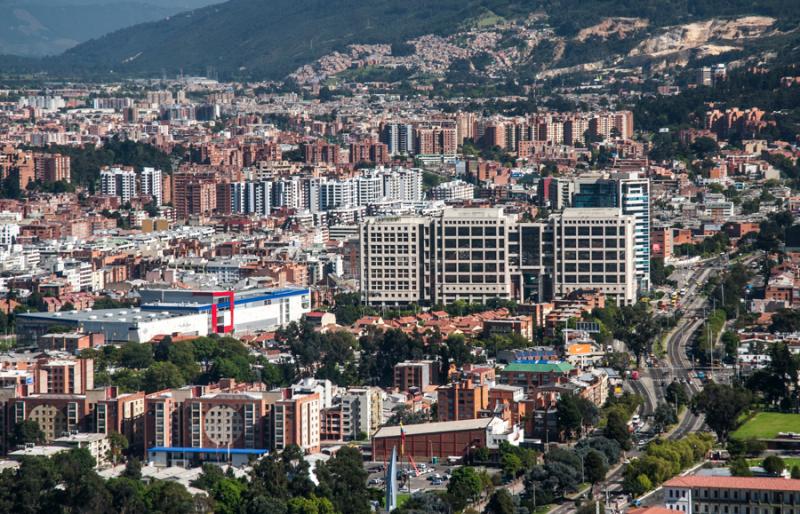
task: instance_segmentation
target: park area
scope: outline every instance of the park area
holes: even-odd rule
[[[779,432],[793,432],[800,433],[800,414],[790,414],[766,412],[762,412],[757,414],[742,425],[731,436],[736,439],[769,439],[777,437]]]

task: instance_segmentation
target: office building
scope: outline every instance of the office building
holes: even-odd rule
[[[634,257],[635,218],[630,215],[623,215],[618,208],[599,208],[585,209],[568,208],[560,215],[552,216],[554,242],[555,262],[553,277],[554,296],[564,297],[576,290],[599,290],[620,305],[628,305],[636,302],[636,287]]]
[[[571,200],[563,203],[575,208],[619,208],[622,214],[634,216],[635,221],[634,240],[637,289],[642,295],[650,289],[650,258],[651,254],[650,213],[650,180],[636,172],[622,172],[608,175],[581,176],[574,180]]]
[[[512,224],[501,208],[484,209],[448,209],[434,217],[400,217],[367,220],[361,227],[361,267],[362,287],[367,303],[374,305],[405,305],[416,302],[437,303],[449,303],[458,299],[483,303],[490,298],[509,298],[511,294],[510,270],[507,265],[508,249],[508,236]]]

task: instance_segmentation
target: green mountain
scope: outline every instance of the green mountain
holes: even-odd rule
[[[128,26],[162,18],[180,12],[180,8],[160,5],[155,1],[148,3],[144,1],[122,1],[111,4],[104,4],[99,0],[86,4],[73,4],[60,0],[0,0],[0,53],[31,56],[56,55],[82,42]]]
[[[398,43],[428,33],[444,35],[462,30],[471,21],[490,14],[501,19],[513,19],[542,12],[559,35],[568,36],[609,16],[639,17],[648,19],[651,28],[709,18],[755,14],[776,17],[782,28],[796,29],[800,15],[800,2],[796,0],[438,0],[407,0],[403,2],[379,0],[230,0],[222,3],[178,14],[162,20],[129,27],[81,44],[56,57],[40,60],[0,59],[0,67],[10,71],[48,71],[55,74],[70,75],[82,73],[136,75],[184,72],[203,73],[211,66],[224,77],[282,78],[300,66],[353,43]]]

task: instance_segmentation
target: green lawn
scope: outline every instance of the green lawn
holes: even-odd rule
[[[787,458],[783,458],[784,463],[786,468],[791,470],[794,466],[800,466],[800,457],[791,457]],[[764,459],[762,458],[756,458],[754,459],[748,459],[748,463],[752,466],[760,466]]]
[[[732,437],[738,439],[747,439],[752,438],[767,439],[776,437],[779,432],[796,432],[800,433],[800,414],[789,414],[766,412],[758,413],[758,414],[748,421],[733,433]]]
[[[397,497],[397,508],[401,508],[410,499],[411,495],[408,493],[402,493],[398,492]]]

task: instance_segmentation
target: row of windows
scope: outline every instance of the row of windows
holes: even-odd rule
[[[416,246],[412,245],[405,246],[387,245],[382,246],[376,245],[370,247],[370,253],[379,255],[383,254],[387,254],[389,255],[401,253],[408,254],[416,254],[417,250]]]
[[[624,251],[577,251],[565,251],[563,254],[563,260],[566,261],[582,260],[580,261],[593,260],[599,260],[616,261],[616,260],[625,261],[626,256]]]
[[[475,251],[477,250],[469,251],[465,250],[455,251],[444,251],[444,259],[448,261],[460,260],[485,261],[495,261],[497,260],[504,261],[505,257],[505,251],[496,252],[498,251]]]
[[[497,235],[504,236],[505,232],[504,227],[497,227],[493,226],[483,227],[474,227],[476,226],[468,227],[462,226],[458,227],[452,226],[446,226],[444,230],[445,236],[458,236],[462,237],[467,236],[495,236]]]
[[[444,271],[447,272],[452,272],[469,273],[470,271],[474,273],[481,273],[485,272],[494,273],[499,271],[504,273],[505,269],[505,263],[501,262],[499,264],[494,262],[480,263],[473,263],[464,262],[460,263],[446,263]]]
[[[444,244],[444,248],[473,248],[477,249],[484,248],[493,248],[502,247],[505,241],[492,238],[486,239],[466,239],[460,238],[458,239],[445,239]]]
[[[449,284],[458,283],[485,283],[489,284],[504,283],[505,277],[501,276],[480,274],[478,275],[446,275],[444,282]]]
[[[584,236],[603,236],[601,235],[611,236],[624,235],[624,229],[613,226],[596,226],[592,227],[584,226],[577,227],[571,226],[566,226],[563,231],[565,236],[573,236],[577,235]]]
[[[389,268],[391,269],[381,270],[371,269],[370,277],[374,279],[385,278],[410,278],[411,274],[409,269],[402,269]]]
[[[582,262],[578,263],[564,263],[564,272],[618,272],[616,271],[625,272],[625,264],[609,263],[604,264],[602,263],[595,263]]]
[[[582,284],[588,284],[592,283],[599,284],[603,283],[610,284],[620,284],[625,282],[625,275],[565,275],[564,274],[562,283],[573,284],[577,283]]]
[[[562,248],[592,248],[596,249],[609,248],[625,248],[625,239],[620,238],[620,239],[613,238],[611,239],[562,239]]]

